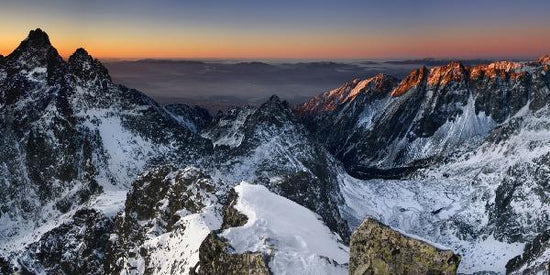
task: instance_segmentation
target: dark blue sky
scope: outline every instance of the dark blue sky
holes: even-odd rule
[[[523,1],[332,1],[209,1],[104,1],[22,1],[2,4],[0,12],[0,53],[6,54],[22,39],[31,28],[42,27],[49,33],[60,52],[66,55],[79,46],[83,46],[99,57],[176,57],[189,58],[208,57],[231,58],[345,58],[458,57],[530,57],[550,52],[550,1],[535,0]]]

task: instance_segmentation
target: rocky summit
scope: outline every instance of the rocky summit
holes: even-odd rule
[[[455,254],[449,250],[443,250],[425,242],[405,235],[390,228],[368,217],[352,234],[350,245],[350,261],[349,272],[354,275],[367,274],[456,274],[460,260],[460,256]]]
[[[179,104],[161,105],[139,91],[114,83],[107,69],[84,49],[78,49],[66,61],[59,55],[45,32],[37,28],[10,54],[0,60],[0,272],[26,274],[331,274],[452,273],[527,274],[546,270],[550,261],[548,234],[550,226],[550,65],[548,56],[525,62],[502,61],[471,66],[455,61],[442,66],[420,67],[402,79],[383,74],[352,80],[294,107],[275,95],[259,106],[236,107],[212,116],[202,107]]]

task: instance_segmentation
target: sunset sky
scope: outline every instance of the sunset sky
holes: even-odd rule
[[[178,1],[174,0],[140,1],[97,0],[93,1],[29,1],[2,1],[0,11],[0,54],[9,54],[32,29],[39,27],[46,31],[55,47],[66,57],[79,47],[84,47],[97,58],[247,58],[256,59],[279,58],[317,58],[321,59],[364,58],[374,59],[393,58],[449,57],[465,58],[488,57],[496,58],[501,57],[528,58],[550,53],[550,0],[506,1],[471,1],[467,0],[425,1],[337,1],[329,0],[309,1],[284,0],[274,1],[217,1],[211,0]]]

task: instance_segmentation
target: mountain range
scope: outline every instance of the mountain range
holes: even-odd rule
[[[364,79],[355,79],[294,107],[274,95],[259,107],[236,107],[212,116],[202,107],[179,104],[161,105],[141,92],[112,82],[107,69],[82,48],[63,61],[43,30],[35,29],[10,55],[0,58],[0,188],[0,269],[2,273],[61,274],[209,274],[221,272],[263,274],[346,274],[358,264],[352,233],[367,219],[386,225],[382,231],[388,230],[460,255],[452,258],[460,273],[484,272],[526,274],[547,270],[550,259],[550,56],[529,62],[500,61],[487,64],[467,65],[454,61],[442,66],[418,68],[402,79],[383,74]]]

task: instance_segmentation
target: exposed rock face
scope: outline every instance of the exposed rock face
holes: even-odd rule
[[[181,125],[189,129],[193,132],[199,132],[211,123],[212,117],[208,111],[208,110],[198,106],[190,106],[183,104],[169,104],[164,106],[166,110],[172,114]]]
[[[76,212],[71,221],[64,224],[48,232],[37,242],[30,245],[25,253],[18,262],[21,266],[19,270],[30,270],[36,272],[44,272],[48,274],[104,274],[109,273],[105,266],[106,260],[106,248],[109,241],[109,236],[113,225],[112,220],[106,217],[101,213],[95,210],[89,209],[83,209]]]
[[[0,257],[0,273],[5,274],[12,274],[14,271],[12,267],[8,261],[2,257]]]
[[[356,275],[357,274],[456,274],[457,269],[460,262],[460,256],[456,255],[451,251],[447,250],[442,250],[422,241],[408,237],[368,217],[355,231],[352,235],[350,245],[350,262],[349,266],[350,274]]]
[[[230,253],[230,246],[223,240],[218,237],[215,233],[210,233],[200,246],[199,252],[200,258],[198,270],[194,270],[191,274],[239,274],[262,275],[269,275],[270,273],[265,260],[262,258],[262,254],[258,252],[249,252],[241,254]]]
[[[539,235],[532,241],[526,244],[523,254],[511,259],[506,265],[506,271],[510,274],[550,274],[550,230],[546,230]]]
[[[325,93],[297,107],[296,111],[317,137],[340,160],[344,163],[348,171],[364,167],[382,169],[416,165],[431,158],[445,156],[463,147],[466,142],[469,146],[473,146],[486,136],[491,129],[517,113],[524,107],[535,111],[546,105],[550,94],[548,68],[545,57],[536,62],[528,63],[505,62],[496,62],[486,65],[465,66],[459,62],[452,62],[444,66],[434,67],[429,69],[425,67],[415,70],[398,84],[386,85],[378,97],[363,98],[359,96],[354,97],[340,96],[350,92],[358,82],[348,83],[339,88]],[[366,86],[362,94],[376,94],[376,86]]]
[[[351,102],[361,95],[366,95],[373,100],[385,97],[394,87],[398,83],[398,79],[388,75],[382,74],[375,75],[376,76],[362,80],[358,79],[346,83],[338,88],[314,97],[303,104],[298,106],[295,110],[298,114],[306,116],[313,113],[317,115],[324,112],[328,112],[336,110],[342,103]]]
[[[309,129],[312,132],[326,145],[327,149],[338,156],[356,145],[359,141],[363,133],[362,129],[369,127],[375,119],[378,112],[387,107],[389,94],[398,83],[396,78],[384,74],[380,74],[373,77],[362,80],[357,79],[342,86],[334,90],[324,93],[311,99],[307,102],[297,107],[295,111]]]
[[[192,239],[200,245],[201,235],[209,234],[208,228],[194,228],[195,220],[207,216],[205,208],[212,207],[216,209],[220,206],[215,206],[217,199],[214,195],[214,187],[211,179],[198,169],[190,167],[179,170],[169,166],[160,166],[141,176],[134,182],[133,188],[128,194],[124,211],[116,217],[112,237],[113,241],[109,251],[109,259],[108,263],[111,273],[127,273],[136,269],[140,272],[165,274],[172,273],[188,273],[191,267],[195,265],[193,255],[198,247],[193,248]],[[164,252],[169,253],[173,249],[175,254],[163,255]]]
[[[495,191],[495,199],[489,210],[489,218],[491,223],[495,225],[495,237],[499,239],[504,239],[510,242],[526,242],[535,238],[538,232],[542,232],[550,227],[550,213],[546,207],[535,206],[534,202],[546,202],[550,201],[550,195],[547,191],[550,187],[550,152],[539,157],[535,158],[530,162],[521,163],[510,167],[507,171],[501,183]],[[526,214],[524,209],[530,209]]]
[[[248,219],[246,216],[235,209],[234,206],[237,202],[238,196],[234,189],[230,189],[227,201],[223,208],[223,221],[221,229],[226,229],[232,227],[242,226],[246,223]]]
[[[202,242],[199,249],[199,261],[195,267],[191,270],[190,274],[216,274],[220,273],[239,274],[270,274],[267,263],[263,258],[262,253],[258,252],[249,252],[241,254],[235,253],[230,245],[223,238],[218,236],[219,231],[233,227],[243,226],[249,218],[234,208],[239,196],[233,188],[228,192],[227,200],[222,209],[223,215],[223,222],[220,230],[216,230],[210,233]]]
[[[340,234],[346,240],[351,232],[337,209],[342,202],[338,186],[336,162],[325,149],[314,141],[305,126],[301,124],[287,102],[282,100],[276,96],[272,96],[269,100],[256,109],[245,108],[238,110],[231,110],[227,116],[218,118],[218,123],[214,124],[217,131],[204,130],[204,136],[211,137],[214,144],[225,136],[228,140],[235,137],[239,142],[232,142],[230,146],[217,146],[215,152],[215,159],[208,162],[214,169],[219,171],[215,174],[223,174],[226,182],[239,182],[243,180],[249,182],[264,185],[274,192],[290,199],[310,209],[320,215],[329,227]],[[238,134],[230,134],[237,128]],[[225,126],[232,126],[218,128],[219,123]]]
[[[201,135],[206,138],[210,139],[216,147],[230,148],[239,147],[244,137],[244,124],[249,116],[256,110],[254,107],[235,107],[223,112],[219,112],[213,120],[212,126],[202,131]]]
[[[0,61],[0,187],[3,191],[0,195],[0,240],[29,230],[54,216],[63,214],[80,207],[95,196],[102,194],[106,185],[111,190],[128,190],[133,180],[148,167],[178,159],[175,163],[185,164],[208,152],[211,144],[180,124],[177,119],[151,99],[140,92],[113,83],[104,67],[83,49],[79,49],[65,62],[50,43],[47,34],[38,29],[32,31],[14,52]]]

